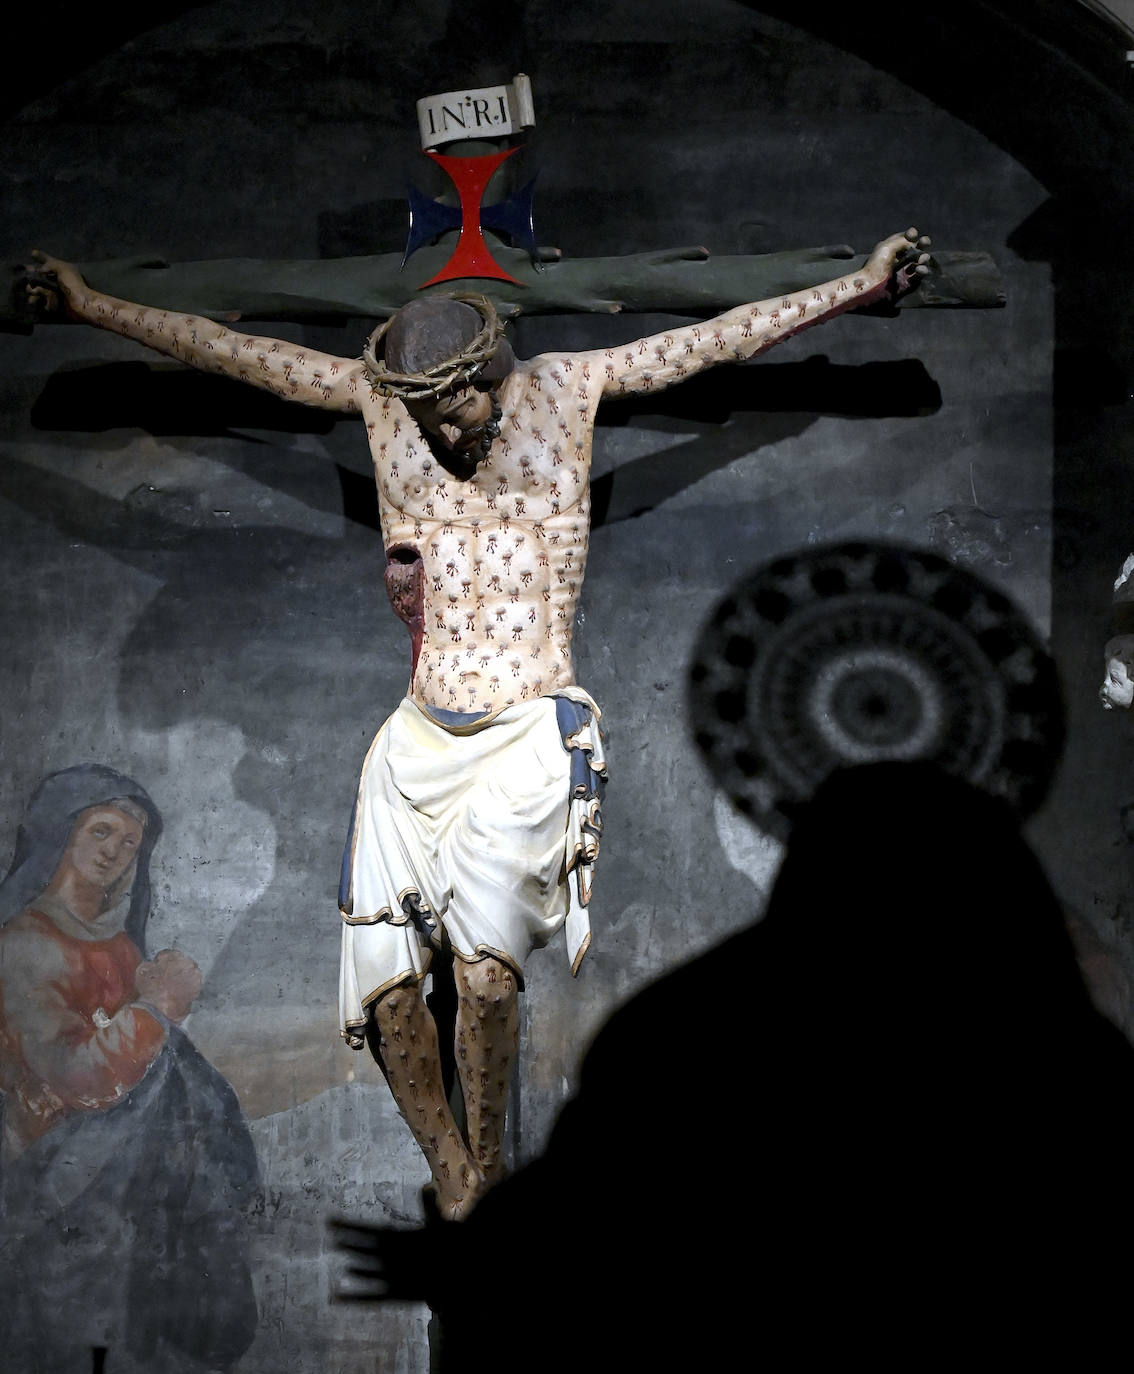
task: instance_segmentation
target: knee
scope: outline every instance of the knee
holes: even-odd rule
[[[419,1022],[418,1005],[425,1006],[419,985],[408,984],[396,987],[383,994],[371,1007],[365,1031],[366,1042],[371,1055],[389,1082],[389,1072],[400,1063],[408,1065],[410,1050],[416,1038]]]
[[[420,985],[412,983],[398,986],[383,994],[371,1007],[371,1023],[382,1039],[401,1040],[406,1026],[413,1022],[419,1006],[423,1001]]]
[[[461,963],[457,971],[458,989],[462,1003],[467,1000],[477,1007],[494,1009],[498,1012],[506,1012],[518,1002],[518,980],[515,971],[503,961],[489,956],[471,963]]]

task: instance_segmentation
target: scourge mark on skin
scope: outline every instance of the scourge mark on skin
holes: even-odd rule
[[[527,842],[518,837],[515,813],[484,788],[462,814],[459,844],[469,849],[484,831],[500,850],[487,877],[472,863],[450,876],[459,899],[429,912],[450,936],[464,909],[478,917],[446,951],[475,992],[457,1009],[467,1046],[457,1070],[468,1111],[468,1135],[462,1139],[448,1106],[437,1051],[437,1029],[420,991],[432,935],[399,916],[405,894],[446,893],[450,875],[436,872],[441,841],[409,845],[411,797],[384,789],[382,766],[364,771],[343,889],[343,1036],[356,1049],[369,1042],[431,1170],[438,1215],[456,1220],[468,1211],[498,1163],[523,962],[569,920],[573,971],[589,946],[589,870],[597,858],[603,761],[597,757],[589,795],[576,796],[567,751],[553,746],[563,792],[551,805],[546,768],[520,768],[520,756],[536,756],[539,734],[557,733],[560,704],[583,713],[571,749],[599,749],[598,710],[575,681],[571,640],[589,547],[591,446],[597,408],[604,398],[660,391],[717,364],[749,360],[796,333],[851,310],[898,299],[928,267],[929,241],[913,229],[884,239],[859,270],[782,296],[738,305],[713,318],[607,348],[515,359],[491,301],[482,296],[416,297],[373,331],[360,358],[336,357],[284,340],[241,334],[213,320],[112,298],[87,285],[71,265],[39,254],[27,284],[28,296],[196,367],[252,384],[284,399],[361,416],[374,465],[390,605],[410,630],[413,660],[406,700],[376,738],[376,759],[413,756],[426,733],[436,753],[444,742],[446,784],[473,792],[473,768],[511,768],[528,808],[540,808],[545,833],[531,853],[533,815],[522,810]],[[471,1045],[480,1035],[480,995],[494,1010],[491,1055],[478,1062]],[[435,717],[437,710],[479,717],[468,736]],[[396,1037],[412,1035],[428,1050],[404,1061]],[[450,830],[444,853],[461,852]]]

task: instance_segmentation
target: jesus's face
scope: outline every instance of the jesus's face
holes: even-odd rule
[[[473,456],[473,450],[479,450],[478,456],[486,456],[492,440],[498,432],[499,406],[492,390],[484,386],[471,385],[450,392],[436,399],[407,401],[405,405],[422,429],[438,438],[452,452]]]

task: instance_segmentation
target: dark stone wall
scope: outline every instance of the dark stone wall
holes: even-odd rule
[[[1113,578],[1127,552],[1127,280],[1117,173],[1130,114],[1122,85],[1098,75],[1113,55],[1102,34],[1074,29],[1065,53],[1050,5],[1020,26],[1010,6],[961,6],[955,19],[797,28],[768,4],[522,4],[234,5],[226,0],[87,48],[61,37],[61,78],[10,102],[0,149],[0,242],[13,260],[32,245],[78,261],[129,255],[315,257],[400,249],[406,175],[421,176],[412,105],[421,94],[530,73],[538,112],[536,233],[574,257],[698,243],[725,254],[848,241],[859,251],[913,223],[943,248],[991,251],[1005,279],[1007,308],[839,320],[699,389],[603,410],[595,439],[596,519],[576,648],[579,679],[603,706],[612,773],[589,956],[574,984],[559,944],[532,959],[512,1135],[519,1158],[539,1150],[591,1032],[621,998],[754,917],[775,865],[775,846],[739,823],[702,769],[689,741],[683,667],[704,615],[745,568],[812,541],[877,534],[944,550],[1007,591],[1052,641],[1069,696],[1070,738],[1060,785],[1032,833],[1121,1016],[1128,957],[1127,721],[1103,715],[1094,698]],[[54,327],[0,339],[0,615],[6,652],[0,663],[0,848],[11,844],[24,802],[43,774],[82,760],[103,760],[143,781],[164,813],[150,944],[184,948],[206,973],[188,1033],[234,1086],[257,1147],[266,1194],[252,1264],[262,1321],[239,1370],[425,1370],[424,1315],[416,1309],[346,1315],[332,1307],[323,1220],[331,1211],[398,1220],[416,1215],[424,1169],[372,1064],[336,1038],[337,866],[360,764],[372,734],[403,693],[409,670],[405,630],[386,609],[368,456],[360,427],[197,376],[93,329]],[[729,1160],[685,1157],[681,1121],[696,1107],[691,1085],[675,1082],[668,1100],[643,1104],[643,1148],[672,1153],[677,1205],[698,1205]],[[517,354],[627,340],[667,323],[657,316],[521,319]],[[370,323],[278,327],[335,354],[357,355]],[[916,55],[931,40],[946,59],[940,79]],[[744,997],[741,969],[721,997]]]

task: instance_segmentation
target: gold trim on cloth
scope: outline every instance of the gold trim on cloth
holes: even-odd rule
[[[406,888],[397,895],[398,911],[396,915],[391,907],[387,905],[371,916],[356,917],[340,906],[340,914],[345,923],[352,926],[376,924],[385,921],[393,925],[403,925],[411,923],[413,918],[406,913],[402,905],[407,897],[414,896],[417,900],[420,913],[424,916],[433,916],[432,908],[424,900],[416,887],[411,886]]]
[[[474,734],[491,724],[505,711],[512,708],[506,705],[496,708],[464,724],[451,724],[435,716],[430,707],[412,697],[406,699],[420,711],[425,718],[448,733],[457,736],[465,736]]]
[[[425,955],[425,964],[420,973],[410,968],[386,981],[361,999],[363,1008],[367,1008],[387,992],[398,986],[414,982],[420,983],[428,974],[432,958],[432,951],[426,950]]]
[[[475,952],[471,955],[465,953],[454,947],[450,947],[453,955],[466,963],[475,963],[480,962],[485,958],[491,957],[508,966],[514,973],[518,981],[519,991],[524,991],[524,979],[522,969],[514,957],[502,951],[483,944],[478,944],[475,948]]]
[[[368,751],[358,790],[341,919],[340,1013],[348,1042],[358,1047],[369,1007],[389,990],[421,975],[428,949],[446,940],[446,952],[468,965],[492,957],[511,970],[522,989],[527,956],[564,930],[567,961],[574,977],[591,942],[587,909],[601,826],[598,798],[591,793],[597,764],[606,772],[598,730],[599,709],[584,690],[571,685],[452,726],[409,696],[382,726]],[[582,713],[554,709],[557,697],[585,706],[588,719],[565,738],[558,722]],[[581,792],[570,779],[584,757],[592,771]],[[409,897],[425,919],[403,909]]]
[[[420,973],[408,969],[385,982],[361,1000],[361,1004],[367,1015],[361,1018],[348,1018],[338,1033],[352,1050],[361,1050],[365,1045],[365,1030],[370,1018],[370,1007],[386,993],[400,986],[423,982],[429,971],[432,956],[431,951],[427,951],[425,966]]]
[[[571,965],[571,973],[572,977],[576,977],[583,960],[589,949],[591,944],[592,936],[591,931],[588,929],[579,948],[576,953]]]

